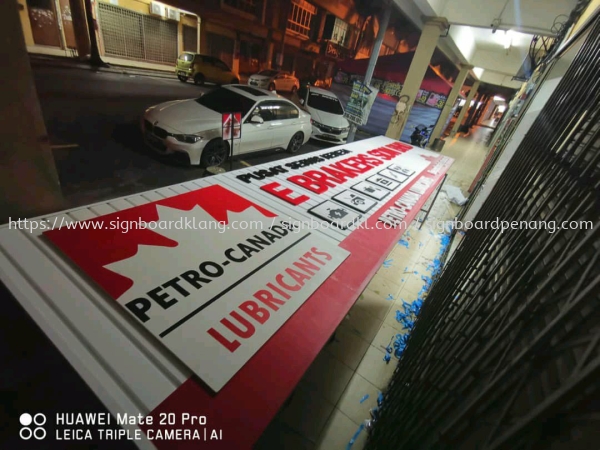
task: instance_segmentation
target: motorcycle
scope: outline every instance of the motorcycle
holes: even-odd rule
[[[424,125],[420,124],[414,130],[410,137],[411,144],[418,147],[425,148],[428,143],[431,132],[433,131],[434,125],[428,127]]]

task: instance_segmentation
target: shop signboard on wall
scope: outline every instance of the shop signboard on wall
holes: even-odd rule
[[[447,99],[447,96],[440,94],[428,91],[422,89],[418,91],[415,101],[417,103],[433,107],[441,110],[444,106]]]
[[[330,57],[335,59],[342,60],[348,59],[353,57],[353,52],[350,50],[334,42],[327,41],[324,45],[324,52],[326,56]]]
[[[78,223],[78,227],[62,228],[46,232],[46,236],[129,314],[215,391],[219,391],[335,270],[349,254],[314,230],[292,228],[271,210],[218,183],[197,190]]]
[[[381,92],[387,95],[393,96],[396,97],[400,97],[402,89],[402,84],[397,82],[386,81],[383,85],[381,89]]]
[[[371,86],[367,86],[362,82],[358,80],[355,80],[350,98],[345,108],[344,117],[350,122],[359,126],[367,123],[371,108],[376,98],[378,93],[377,89]]]

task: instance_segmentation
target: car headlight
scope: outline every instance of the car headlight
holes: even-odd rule
[[[311,119],[311,124],[317,127],[319,127],[319,128],[324,126],[324,125],[318,122],[313,119]]]
[[[346,132],[350,130],[350,129],[349,125],[348,127],[342,128],[342,132]]]
[[[177,140],[184,143],[193,144],[203,139],[203,137],[202,136],[194,135],[180,134],[176,134],[172,136]]]

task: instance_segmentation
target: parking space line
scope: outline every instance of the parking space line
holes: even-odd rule
[[[240,163],[245,166],[247,167],[251,167],[252,165],[246,162],[247,161],[240,160]]]

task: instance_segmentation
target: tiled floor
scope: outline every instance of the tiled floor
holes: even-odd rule
[[[396,318],[396,310],[402,310],[403,302],[412,303],[425,283],[421,276],[431,276],[430,264],[439,254],[442,247],[442,223],[455,217],[460,208],[449,202],[445,193],[441,192],[426,222],[420,230],[413,224],[403,236],[402,240],[387,257],[385,263],[359,298],[336,332],[334,340],[327,344],[305,375],[288,404],[284,406],[256,445],[260,449],[311,450],[346,450],[353,438],[352,450],[362,450],[368,434],[358,429],[369,416],[369,410],[375,406],[379,392],[385,388],[396,366],[394,356],[388,364],[384,361],[385,349],[396,334],[406,332]],[[450,169],[446,183],[461,188],[464,195],[486,157],[485,138],[492,130],[482,127],[474,129],[469,137],[448,139],[442,153],[455,159],[455,163]]]

